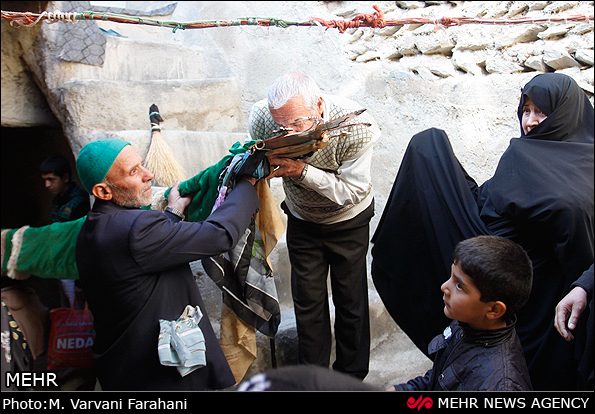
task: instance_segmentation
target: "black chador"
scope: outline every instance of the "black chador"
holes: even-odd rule
[[[570,286],[593,262],[594,176],[593,133],[593,108],[586,95],[570,77],[560,74],[548,73],[536,76],[523,89],[517,115],[521,121],[524,101],[528,98],[548,117],[529,132],[511,140],[498,165],[493,177],[480,186],[467,174],[455,156],[447,136],[441,129],[430,129],[414,135],[408,147],[374,237],[372,275],[378,292],[394,320],[423,352],[427,352],[427,344],[450,323],[443,313],[441,285],[449,276],[454,247],[462,240],[486,233],[511,238],[526,250],[534,264],[534,281],[530,299],[518,313],[517,331],[521,340],[535,390],[563,390],[576,388],[576,362],[574,358],[574,344],[564,341],[552,325],[556,303],[568,292]]]

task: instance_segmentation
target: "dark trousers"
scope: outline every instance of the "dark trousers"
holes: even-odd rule
[[[332,343],[327,282],[329,271],[335,315],[336,358],[332,369],[363,379],[368,373],[370,346],[370,332],[366,259],[369,243],[369,222],[374,213],[373,202],[370,207],[351,220],[331,225],[317,224],[297,219],[288,212],[287,240],[291,269],[291,282],[299,344],[299,363],[329,367]]]

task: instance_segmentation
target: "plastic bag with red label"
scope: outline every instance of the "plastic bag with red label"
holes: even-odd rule
[[[93,366],[92,353],[91,349],[95,338],[95,332],[93,322],[93,316],[86,305],[85,309],[79,310],[72,308],[58,308],[50,311],[51,327],[48,348],[48,369],[59,369],[70,367],[89,368]]]

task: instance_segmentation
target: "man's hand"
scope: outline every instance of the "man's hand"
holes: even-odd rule
[[[270,157],[269,162],[271,167],[271,171],[270,175],[265,178],[270,179],[276,177],[290,177],[294,178],[299,179],[305,166],[304,162],[287,158]]]
[[[179,192],[179,186],[180,182],[179,179],[171,189],[168,196],[168,206],[180,211],[183,212],[186,208],[191,202],[191,196],[182,197]]]
[[[577,286],[566,295],[558,304],[555,311],[554,325],[562,337],[568,341],[572,340],[575,338],[569,330],[573,330],[576,327],[579,317],[587,305],[587,292],[579,286]],[[566,324],[566,320],[569,313],[568,326]]]

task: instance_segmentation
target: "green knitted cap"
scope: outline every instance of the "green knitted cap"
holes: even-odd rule
[[[76,161],[77,172],[83,186],[89,194],[92,194],[92,189],[94,185],[102,182],[121,150],[128,145],[132,145],[130,143],[120,139],[100,139],[86,144],[81,150]]]

